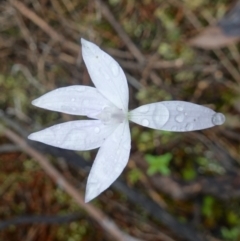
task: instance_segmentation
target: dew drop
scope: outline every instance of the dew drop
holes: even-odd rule
[[[184,118],[185,118],[184,114],[181,114],[177,115],[175,119],[176,119],[176,121],[180,123],[183,122]]]
[[[145,119],[144,118],[141,122],[142,125],[145,126],[149,126],[149,120]]]
[[[215,113],[212,118],[212,123],[215,125],[222,125],[225,121],[225,116],[221,113]]]
[[[178,106],[177,109],[179,112],[183,111],[184,110],[182,106]]]
[[[185,130],[188,131],[189,131],[193,130],[194,126],[194,124],[193,123],[189,123],[185,126]]]
[[[177,129],[176,125],[175,127],[174,125],[171,129],[172,131],[176,131]]]
[[[94,133],[99,133],[100,132],[100,128],[99,127],[95,127],[94,131],[96,132]]]
[[[154,124],[155,126],[154,128],[158,129],[165,125],[168,122],[170,114],[169,115],[169,111],[165,105],[166,104],[157,103],[157,105],[153,104],[150,104],[150,112],[153,117]]]

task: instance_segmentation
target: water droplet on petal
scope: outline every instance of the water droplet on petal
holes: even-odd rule
[[[183,107],[182,106],[178,106],[177,109],[177,110],[181,112],[182,110],[183,112]]]
[[[177,115],[175,119],[176,119],[176,121],[180,123],[183,122],[184,118],[185,118],[184,114],[181,114]]]
[[[159,129],[166,124],[169,119],[169,111],[165,105],[166,104],[157,103],[157,105],[153,104],[151,108],[152,108],[153,112],[152,112],[154,124],[156,125],[153,127]],[[150,112],[151,114],[151,109]]]
[[[185,128],[186,131],[190,131],[193,130],[194,126],[194,124],[192,123],[188,123]]]
[[[141,123],[143,126],[149,126],[149,120],[145,119],[143,119]]]
[[[212,118],[212,123],[215,125],[222,125],[225,121],[225,116],[221,113],[215,113]]]
[[[99,133],[100,132],[100,128],[99,127],[95,127],[94,131],[96,132],[94,133]]]

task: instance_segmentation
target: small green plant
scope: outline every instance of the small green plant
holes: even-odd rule
[[[136,168],[132,169],[128,174],[128,179],[131,184],[134,184],[140,180],[143,174],[142,173],[140,169]]]
[[[227,228],[225,227],[221,228],[221,232],[224,239],[227,240],[235,241],[239,240],[240,236],[240,227],[238,226],[239,227]]]
[[[212,215],[213,217],[213,212],[214,208],[215,200],[213,197],[209,196],[205,196],[203,200],[202,210],[202,214],[206,217],[209,217],[209,219]]]
[[[197,175],[197,174],[194,168],[188,167],[184,168],[182,171],[183,179],[186,181],[190,181],[195,179]]]
[[[154,175],[155,173],[159,173],[163,175],[170,175],[171,172],[169,166],[170,162],[172,158],[172,154],[170,153],[166,153],[166,154],[158,156],[156,156],[148,154],[145,157],[145,158],[149,165],[147,172],[150,175]]]

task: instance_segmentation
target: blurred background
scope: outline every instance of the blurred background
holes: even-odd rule
[[[9,241],[45,241],[116,240],[175,241],[180,240],[197,241],[240,240],[240,124],[239,120],[240,106],[240,52],[239,48],[240,26],[239,3],[235,1],[219,0],[214,1],[206,0],[110,0],[106,1],[94,0],[0,0],[0,182],[0,240]],[[132,145],[130,159],[126,168],[118,180],[106,191],[89,204],[84,204],[83,200],[88,173],[96,154],[96,150],[89,152],[72,152],[29,141],[26,138],[30,133],[58,123],[80,118],[37,108],[31,105],[32,100],[55,88],[79,84],[93,86],[81,57],[80,37],[94,42],[116,59],[125,71],[128,80],[130,95],[129,109],[148,103],[166,100],[182,100],[204,105],[226,115],[226,121],[224,125],[201,131],[185,133],[173,133],[148,129],[131,123]]]

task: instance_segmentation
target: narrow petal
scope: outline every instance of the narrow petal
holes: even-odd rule
[[[126,77],[122,69],[119,65],[113,58],[103,51],[96,45],[88,41],[81,39],[82,47],[82,55],[90,76],[93,82],[100,93],[106,98],[111,101],[114,105],[123,110],[126,111],[128,110],[128,104],[129,98],[128,87]]]
[[[114,105],[110,102],[99,93],[96,88],[85,86],[76,85],[78,86],[72,86],[60,88],[49,92],[40,97],[32,102],[33,105],[46,109],[65,113],[69,114],[80,115],[90,115],[98,113],[105,107],[110,107]]]
[[[108,138],[100,148],[92,167],[88,179],[87,183],[85,201],[88,202],[97,196],[102,192],[108,188],[118,177],[122,172],[126,165],[128,161],[130,152],[131,144],[129,125],[128,121],[123,122],[125,123],[120,124],[117,128]]]
[[[76,150],[81,151],[94,149],[100,147],[108,136],[113,132],[117,125],[104,125],[101,121],[97,120],[81,120],[79,121],[72,121],[60,124],[55,125],[38,132],[33,133],[27,137],[29,139],[41,142],[53,146],[71,150]]]
[[[170,131],[183,132],[204,129],[223,124],[225,120],[225,116],[223,114],[214,112],[212,109],[206,107],[191,103],[182,101],[164,101],[162,102],[154,103],[146,105],[141,106],[131,111],[129,115],[130,116],[130,120],[136,123],[150,128],[163,130]]]

